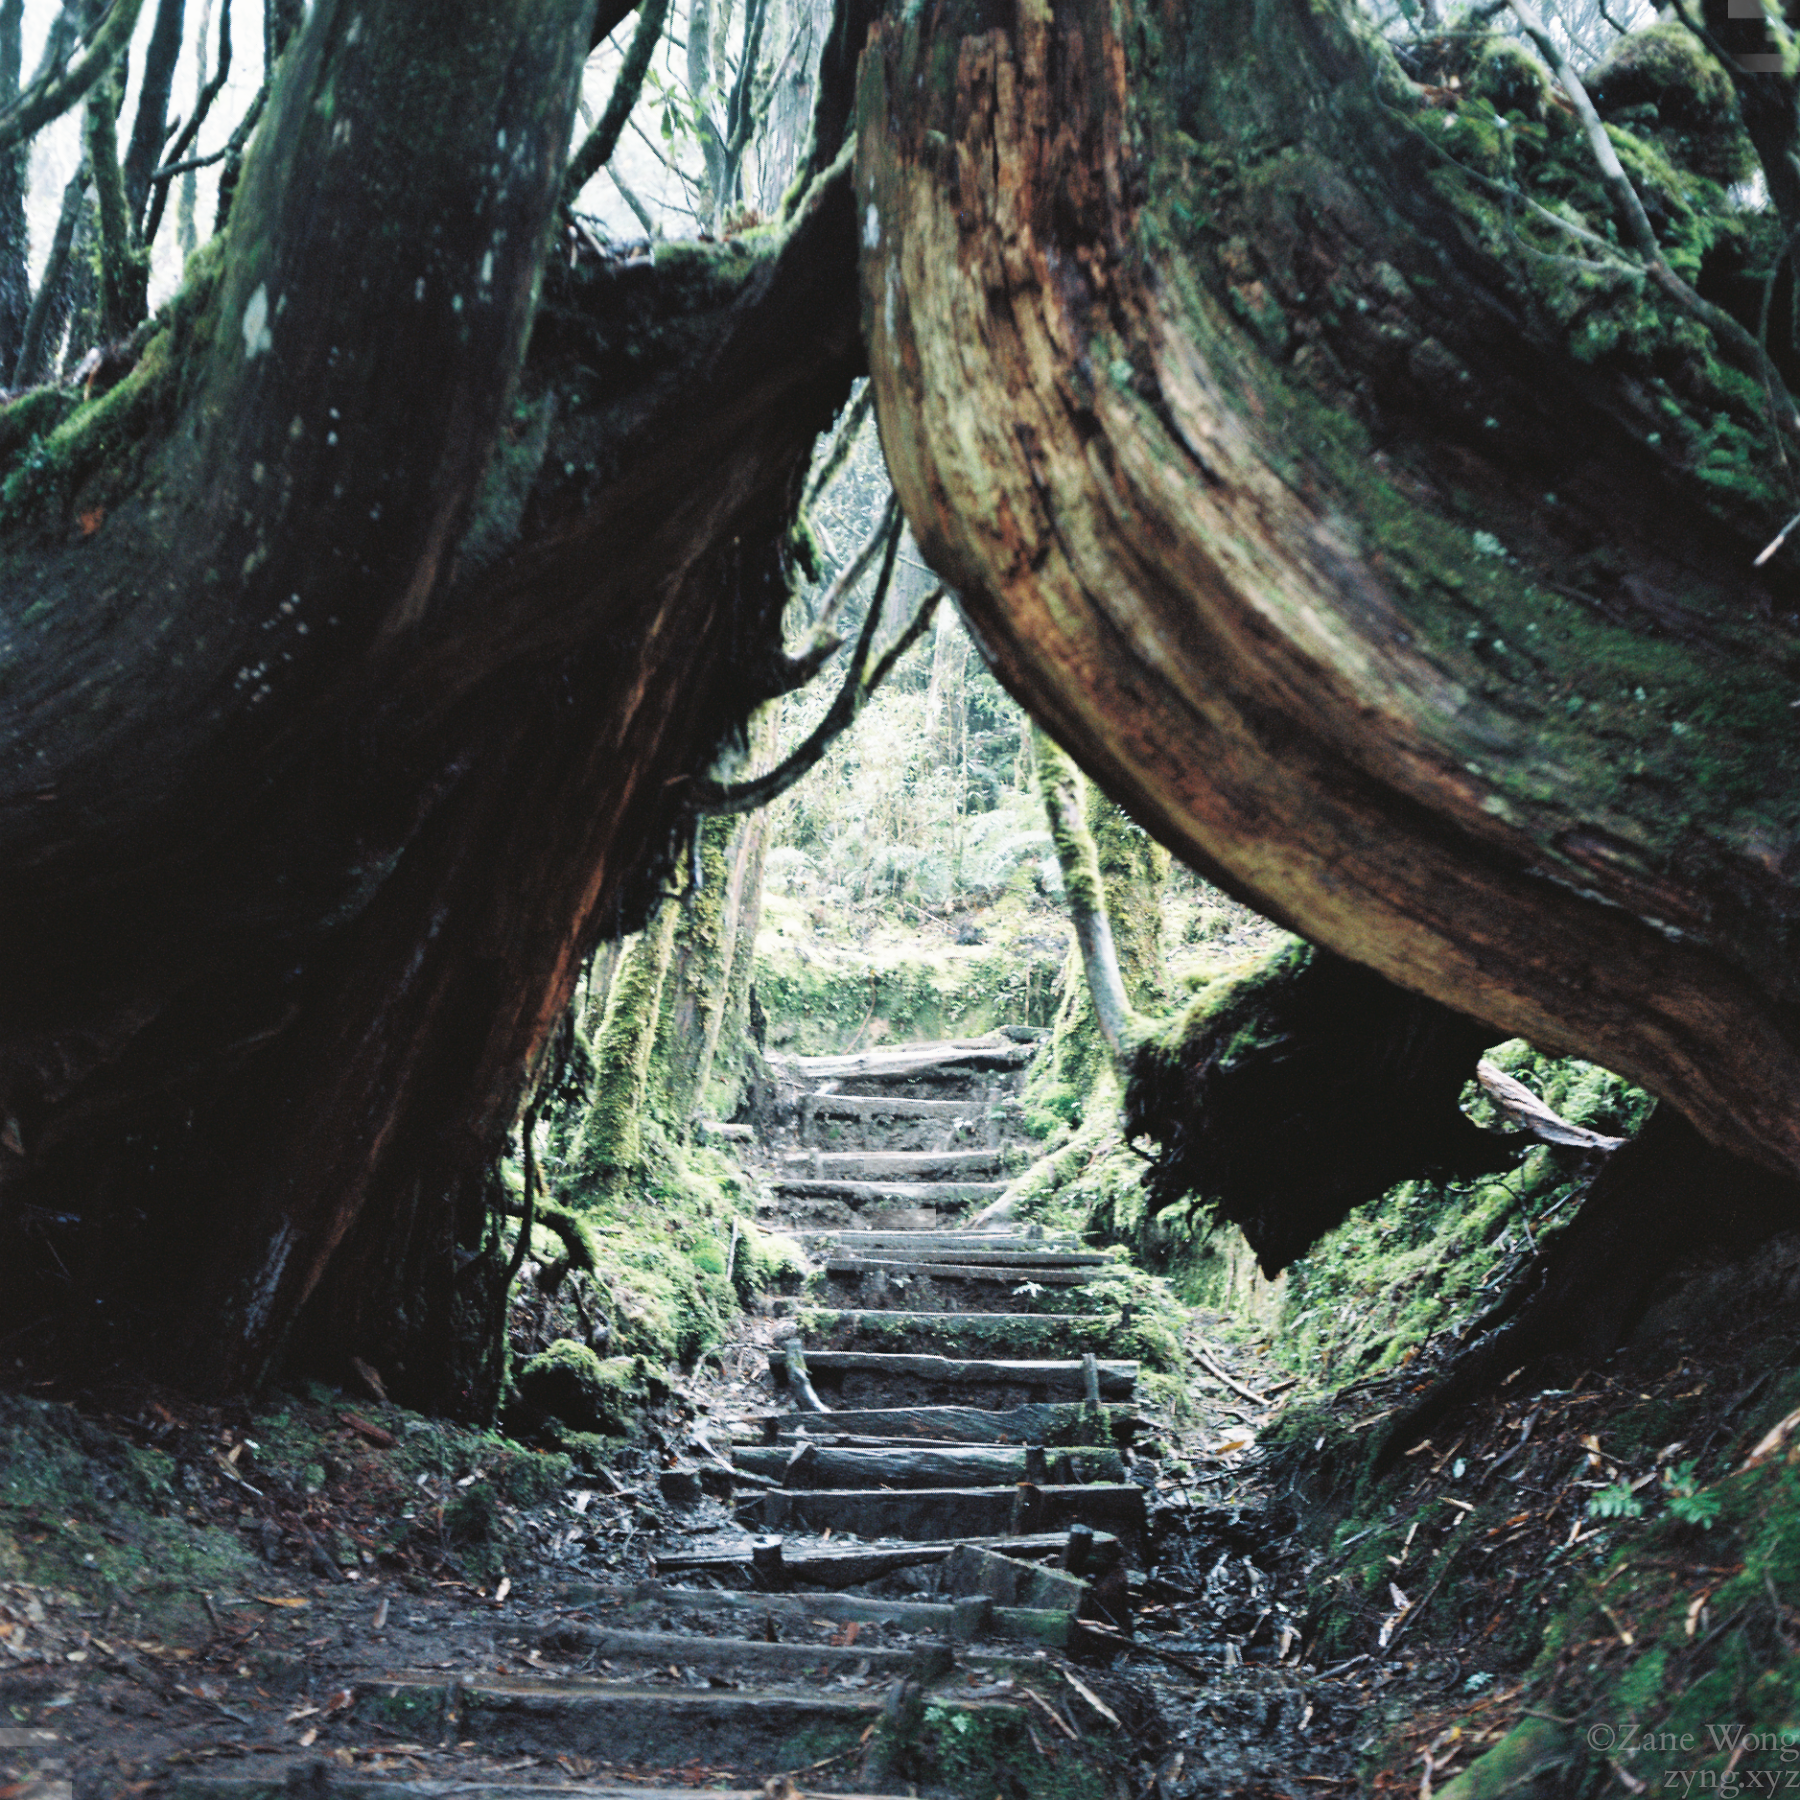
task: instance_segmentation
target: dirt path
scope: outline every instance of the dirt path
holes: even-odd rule
[[[501,1583],[397,1581],[377,1556],[342,1555],[302,1525],[303,1573],[288,1533],[264,1577],[205,1598],[211,1629],[191,1648],[130,1639],[113,1618],[42,1601],[0,1682],[0,1798],[14,1800],[141,1793],[204,1800],[331,1792],[377,1796],[690,1793],[1137,1797],[1324,1795],[1349,1792],[1357,1697],[1307,1664],[1296,1559],[1279,1534],[1284,1522],[1238,1474],[1238,1446],[1267,1414],[1266,1373],[1215,1348],[1198,1417],[1181,1427],[1142,1394],[1138,1362],[1114,1353],[1119,1321],[1088,1294],[1110,1259],[1072,1242],[1016,1229],[970,1235],[952,1223],[1026,1159],[1013,1096],[1028,1048],[989,1041],[793,1063],[792,1128],[773,1143],[775,1220],[803,1236],[819,1272],[793,1317],[747,1321],[718,1378],[681,1395],[688,1418],[641,1462],[516,1511],[518,1551]],[[394,1456],[390,1415],[343,1405],[344,1432],[370,1460]],[[420,1483],[440,1510],[490,1483],[486,1471]],[[212,1418],[183,1428],[235,1435]]]

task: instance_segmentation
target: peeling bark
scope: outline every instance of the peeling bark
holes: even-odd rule
[[[1505,218],[1442,146],[1452,128],[1342,7],[1298,0],[1129,0],[1122,6],[925,6],[883,23],[862,63],[857,176],[865,323],[884,448],[910,523],[1005,683],[1137,818],[1199,870],[1312,940],[1506,1034],[1591,1057],[1674,1102],[1713,1142],[1779,1171],[1800,1171],[1800,980],[1794,957],[1800,785],[1789,706],[1800,699],[1795,562],[1749,567],[1787,509],[1751,404],[1738,489],[1713,479],[1683,395],[1721,393],[1723,360],[1646,289],[1614,352],[1587,355],[1542,265],[1509,251]],[[1681,348],[1657,367],[1630,334]]]

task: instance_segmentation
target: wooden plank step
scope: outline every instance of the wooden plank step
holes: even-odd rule
[[[801,1413],[773,1415],[777,1436],[790,1439],[802,1430],[817,1440],[840,1434],[957,1443],[1039,1443],[1049,1446],[1074,1446],[1094,1441],[1094,1426],[1082,1405],[1073,1403],[1038,1403],[999,1409],[947,1406],[835,1409],[828,1415]],[[1107,1442],[1129,1428],[1134,1419],[1128,1406],[1106,1408],[1105,1434]]]
[[[644,1686],[500,1676],[445,1682],[442,1676],[399,1676],[361,1683],[353,1717],[385,1722],[419,1741],[434,1742],[450,1733],[490,1754],[583,1755],[614,1764],[670,1770],[695,1760],[748,1773],[793,1768],[854,1746],[881,1710],[884,1691],[844,1692],[699,1689],[666,1683]]]
[[[1059,1451],[1053,1456],[1019,1447],[836,1446],[809,1442],[803,1445],[737,1449],[732,1457],[736,1468],[776,1480],[788,1488],[930,1488],[981,1487],[1047,1478],[1049,1464],[1056,1464],[1060,1481],[1123,1483],[1125,1470],[1118,1451],[1097,1448]],[[1065,1459],[1071,1467],[1065,1475],[1060,1466]]]
[[[904,1376],[943,1385],[1002,1384],[1059,1389],[1077,1396],[1083,1393],[1083,1364],[1081,1360],[953,1358],[935,1354],[809,1348],[805,1354],[808,1371],[816,1378],[849,1373]],[[1133,1395],[1140,1365],[1134,1361],[1101,1361],[1096,1365],[1102,1399],[1125,1400]],[[807,1416],[833,1419],[836,1414]]]
[[[1042,1566],[971,1545],[962,1545],[945,1562],[941,1576],[945,1593],[960,1597],[981,1595],[1003,1605],[1044,1608],[1080,1614],[1089,1588],[1084,1580],[1062,1569]]]
[[[1041,1286],[1082,1287],[1093,1281],[1092,1267],[1072,1267],[1046,1260],[993,1255],[978,1262],[954,1262],[932,1259],[905,1260],[857,1255],[831,1255],[825,1260],[826,1273],[833,1276],[859,1276],[876,1273],[933,1280],[993,1283],[1017,1283],[1027,1278]]]
[[[944,1258],[948,1260],[978,1260],[991,1255],[1020,1255],[1067,1263],[1101,1263],[1114,1261],[1107,1253],[1087,1250],[1074,1238],[987,1232],[934,1230],[878,1230],[842,1227],[806,1227],[795,1233],[804,1243],[840,1248],[853,1254],[879,1254],[895,1252],[918,1258]]]
[[[1007,1072],[1025,1067],[1036,1053],[1035,1043],[1015,1043],[998,1037],[921,1043],[894,1050],[818,1056],[770,1056],[770,1065],[807,1083],[849,1080],[881,1082],[904,1082],[942,1073]]]
[[[975,1635],[1054,1648],[1067,1644],[1071,1614],[1067,1609],[1001,1605],[976,1609],[941,1600],[906,1600],[826,1592],[801,1595],[725,1589],[683,1589],[648,1580],[630,1589],[593,1588],[572,1584],[559,1589],[559,1599],[576,1604],[592,1604],[604,1612],[630,1618],[669,1617],[695,1613],[722,1615],[759,1629],[767,1618],[791,1622],[814,1620],[890,1624],[903,1630],[957,1643]]]
[[[795,1641],[779,1641],[640,1630],[576,1621],[565,1621],[536,1633],[536,1642],[546,1651],[591,1655],[621,1662],[645,1662],[660,1670],[672,1665],[700,1670],[737,1670],[778,1681],[863,1673],[891,1678],[933,1679],[942,1671],[938,1658],[916,1646],[888,1648]],[[1009,1586],[1007,1594],[1044,1592],[1065,1599],[1064,1589],[1032,1584],[1030,1578],[1043,1574],[1032,1564],[1017,1563],[1025,1577]],[[1076,1611],[1075,1605],[1037,1606],[1036,1610]],[[992,1661],[965,1650],[960,1654],[965,1662]],[[958,1591],[983,1592],[979,1586]]]
[[[911,1099],[898,1097],[849,1095],[837,1093],[811,1093],[801,1095],[796,1103],[798,1110],[812,1116],[842,1119],[875,1120],[919,1119],[929,1120],[988,1119],[996,1103],[986,1099]]]
[[[894,1351],[973,1355],[1055,1350],[1099,1353],[1116,1343],[1120,1328],[1116,1315],[1039,1312],[930,1312],[894,1309],[842,1309],[806,1308],[798,1317],[808,1341],[807,1359],[811,1367],[813,1341],[834,1349],[880,1346]]]
[[[942,1562],[963,1542],[998,1550],[1011,1557],[1060,1558],[1068,1547],[1067,1531],[1045,1531],[1017,1535],[969,1536],[943,1540],[874,1545],[783,1545],[783,1578],[799,1584],[843,1589],[879,1579],[900,1569]],[[714,1572],[753,1575],[753,1545],[747,1538],[740,1543],[652,1556],[657,1572]],[[1106,1530],[1094,1531],[1091,1567],[1097,1573],[1117,1564],[1123,1551],[1118,1538]]]
[[[1141,1534],[1148,1522],[1144,1490],[1133,1483],[1064,1485],[1020,1485],[923,1489],[781,1489],[764,1492],[740,1503],[734,1516],[745,1527],[765,1532],[830,1530],[866,1538],[938,1539],[956,1528],[989,1538],[1062,1530],[1077,1523],[1100,1527],[1116,1534]]]
[[[790,1177],[777,1177],[770,1184],[776,1194],[787,1198],[835,1201],[854,1209],[888,1206],[915,1207],[951,1207],[996,1199],[1006,1190],[1007,1182],[944,1181],[938,1182],[869,1182]]]
[[[621,1785],[583,1782],[560,1783],[552,1789],[495,1778],[414,1779],[391,1776],[365,1776],[334,1768],[327,1792],[344,1800],[544,1800],[548,1792],[560,1800],[697,1800],[694,1786]],[[262,1773],[223,1776],[175,1771],[160,1778],[157,1791],[167,1800],[278,1800],[283,1794],[306,1793],[316,1755],[269,1762]],[[766,1800],[770,1789],[762,1783],[754,1787],[705,1788],[706,1800]],[[829,1792],[808,1786],[806,1800],[905,1800],[902,1796]]]
[[[1029,1159],[1024,1152],[1004,1147],[982,1147],[970,1149],[937,1151],[839,1151],[812,1150],[788,1153],[783,1159],[780,1177],[865,1183],[969,1182],[996,1177],[1015,1167],[1023,1168]]]

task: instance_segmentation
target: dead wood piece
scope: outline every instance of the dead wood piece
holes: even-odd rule
[[[941,1590],[952,1596],[982,1595],[999,1604],[1079,1613],[1087,1593],[1087,1582],[1058,1568],[1040,1566],[972,1545],[962,1545],[945,1561]]]
[[[1118,1534],[1141,1534],[1147,1521],[1144,1491],[1135,1484],[1090,1484],[1034,1487],[1022,1515],[1017,1505],[1022,1490],[1033,1484],[904,1490],[786,1489],[758,1495],[737,1509],[739,1522],[755,1529],[847,1532],[865,1538],[941,1539],[959,1527],[987,1537],[1050,1535],[1076,1522],[1104,1527]]]
[[[1527,1087],[1484,1058],[1477,1063],[1476,1079],[1484,1091],[1506,1118],[1519,1124],[1541,1141],[1556,1145],[1602,1151],[1616,1150],[1625,1141],[1621,1138],[1607,1136],[1565,1121]]]
[[[876,1274],[943,1281],[1017,1283],[1027,1279],[1041,1286],[1086,1286],[1093,1277],[1085,1270],[993,1258],[981,1263],[956,1263],[922,1259],[914,1261],[858,1256],[836,1256],[826,1260],[827,1274],[853,1276]]]
[[[898,1569],[943,1561],[962,1542],[1001,1550],[1010,1557],[1060,1557],[1067,1541],[1065,1532],[1048,1531],[1021,1536],[975,1534],[944,1540],[872,1546],[796,1548],[787,1556],[788,1569],[797,1583],[844,1589],[877,1579]],[[654,1557],[657,1572],[747,1571],[750,1565],[750,1545],[747,1539],[741,1547],[682,1552]],[[1116,1567],[1123,1552],[1119,1539],[1109,1531],[1094,1531],[1095,1568]]]

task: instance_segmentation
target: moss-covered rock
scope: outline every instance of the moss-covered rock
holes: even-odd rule
[[[564,1337],[526,1363],[515,1378],[522,1404],[534,1411],[580,1431],[620,1437],[632,1435],[638,1413],[647,1397],[642,1360],[623,1356],[603,1359],[587,1346]]]
[[[1624,36],[1583,80],[1602,118],[1652,136],[1676,164],[1723,184],[1747,179],[1756,169],[1755,151],[1743,127],[1733,83],[1728,72],[1683,24],[1672,20]]]

